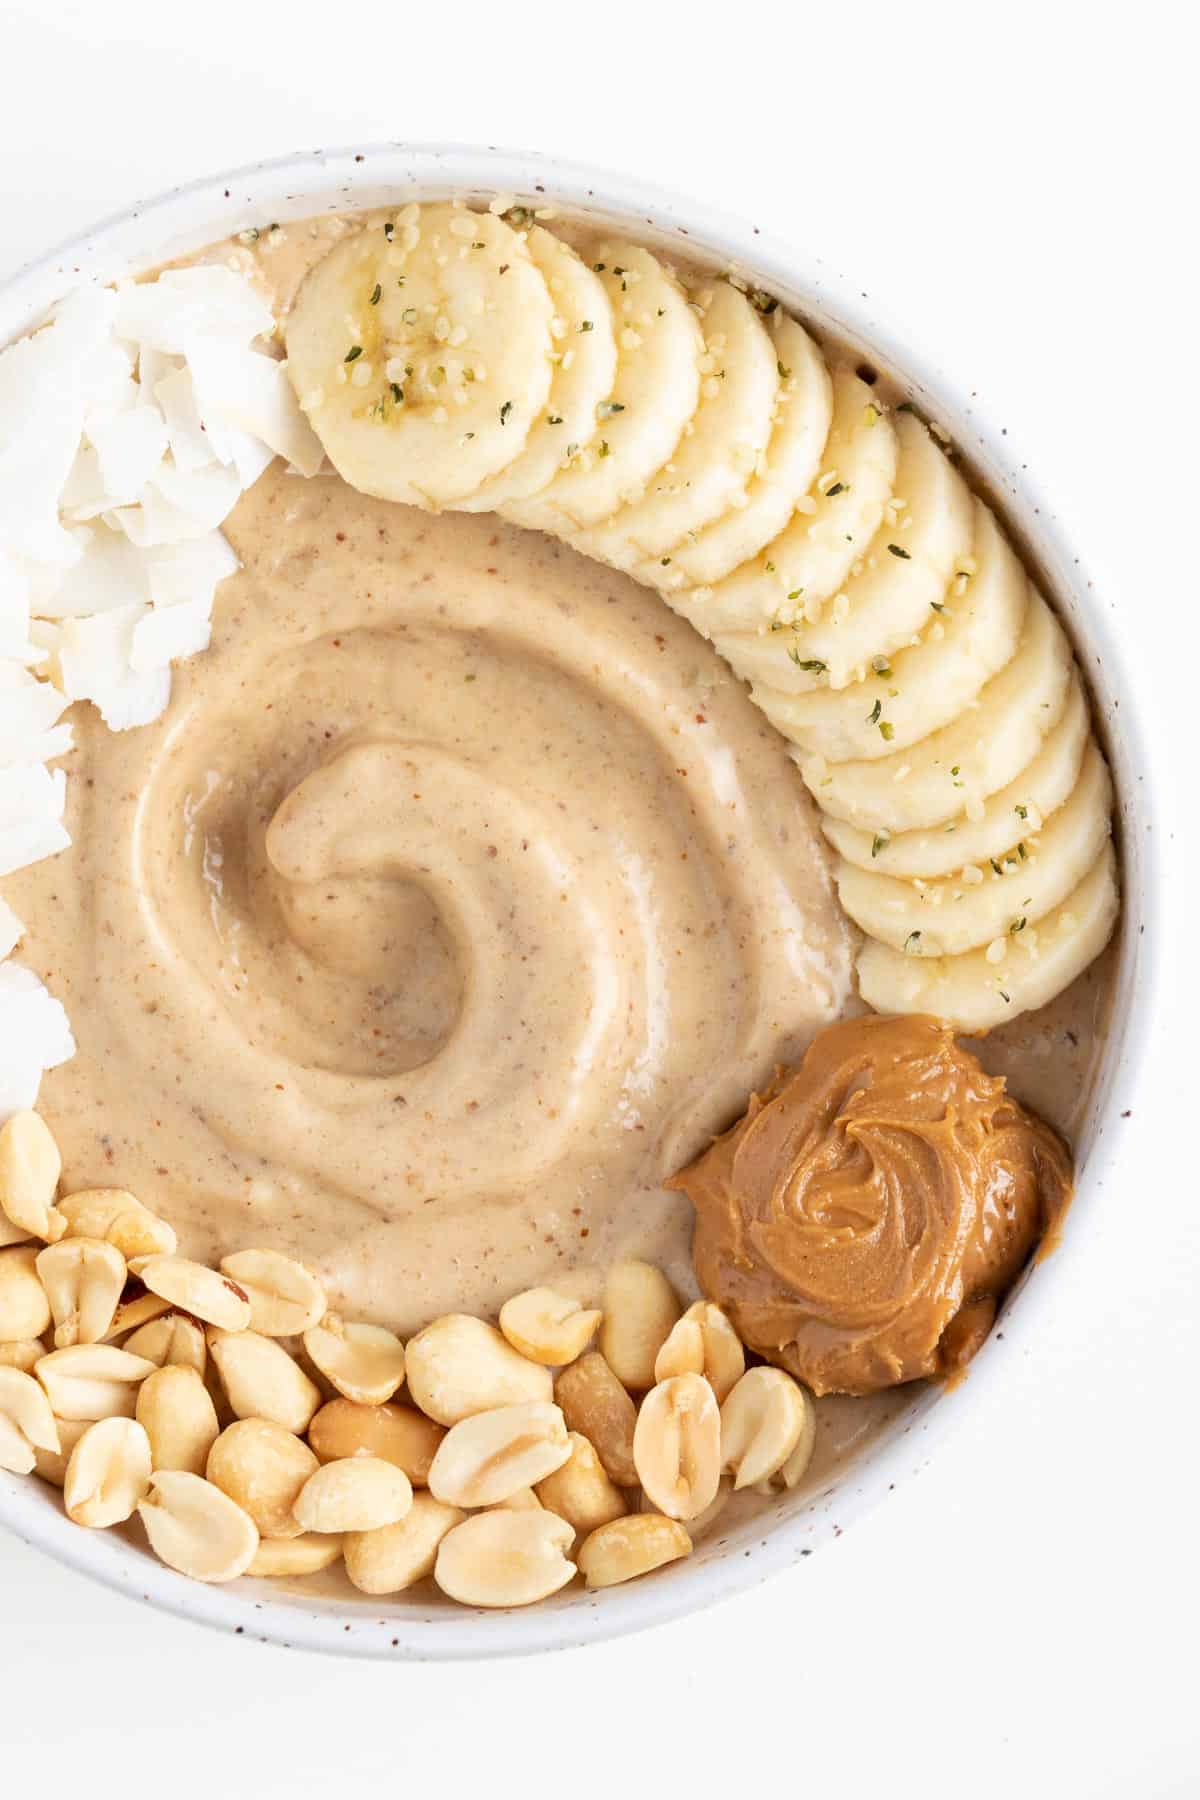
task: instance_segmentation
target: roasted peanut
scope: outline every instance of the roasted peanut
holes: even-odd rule
[[[655,1266],[632,1258],[613,1264],[606,1281],[600,1347],[613,1372],[628,1390],[645,1391],[655,1384],[655,1359],[683,1310],[666,1277]]]
[[[689,1372],[658,1383],[642,1401],[634,1436],[634,1461],[643,1490],[659,1511],[671,1518],[686,1521],[706,1510],[716,1496],[721,1470],[720,1412],[713,1391],[703,1376]]]
[[[561,1409],[549,1402],[535,1402],[498,1408],[471,1416],[452,1427],[435,1455],[429,1474],[429,1491],[440,1501],[467,1508],[500,1504],[561,1466],[571,1453]]]
[[[203,1376],[207,1363],[207,1352],[204,1331],[198,1321],[181,1312],[167,1310],[131,1332],[124,1340],[122,1347],[153,1362],[160,1367],[171,1366],[190,1367]]]
[[[579,1433],[591,1442],[609,1476],[618,1486],[637,1486],[638,1479],[632,1451],[637,1414],[633,1401],[614,1374],[602,1354],[591,1351],[559,1373],[553,1393],[563,1412],[568,1429]]]
[[[687,1373],[702,1375],[707,1379],[720,1404],[745,1371],[745,1356],[742,1344],[724,1312],[712,1302],[696,1301],[679,1319],[662,1345],[655,1362],[655,1378],[658,1382]]]
[[[126,1282],[126,1262],[120,1251],[112,1243],[85,1237],[67,1237],[41,1250],[36,1259],[36,1271],[49,1301],[55,1325],[54,1342],[56,1349],[79,1343],[97,1343],[103,1339],[110,1328]]]
[[[7,1341],[0,1340],[0,1366],[15,1368],[27,1373],[32,1373],[38,1360],[47,1353],[47,1346],[40,1337]]]
[[[207,1344],[233,1412],[240,1418],[270,1419],[293,1433],[303,1434],[321,1403],[321,1392],[278,1341],[249,1330],[230,1332],[211,1326],[207,1333]]]
[[[754,1485],[779,1471],[798,1445],[805,1426],[805,1394],[790,1376],[775,1367],[759,1366],[749,1370],[734,1387],[721,1408],[721,1440],[722,1466],[734,1472],[736,1490]]]
[[[65,1511],[76,1524],[92,1528],[106,1528],[130,1518],[148,1490],[151,1473],[151,1448],[146,1432],[138,1422],[122,1417],[111,1417],[89,1424],[76,1442],[66,1466],[63,1489]]]
[[[623,1516],[628,1509],[623,1495],[607,1474],[595,1449],[586,1437],[577,1432],[570,1432],[568,1438],[570,1453],[568,1459],[557,1469],[537,1483],[535,1491],[542,1505],[569,1523],[578,1534],[586,1535],[601,1525]]]
[[[247,1295],[233,1279],[194,1261],[172,1255],[153,1255],[144,1260],[137,1258],[135,1270],[147,1288],[176,1307],[207,1323],[230,1332],[245,1330],[250,1324],[251,1308]]]
[[[329,1567],[341,1557],[343,1552],[343,1538],[337,1534],[304,1533],[291,1538],[262,1539],[247,1571],[249,1575],[267,1577],[300,1577],[312,1574]]]
[[[522,1357],[497,1330],[475,1316],[451,1313],[436,1320],[410,1340],[406,1352],[408,1390],[415,1403],[434,1420],[448,1427],[475,1413],[527,1401],[549,1401],[553,1396],[553,1381],[547,1369]]]
[[[154,1470],[181,1470],[204,1475],[208,1455],[219,1433],[218,1417],[202,1377],[195,1369],[180,1364],[155,1368],[142,1383],[136,1399],[135,1417],[146,1432],[151,1449]]]
[[[153,1551],[168,1566],[197,1580],[226,1583],[247,1571],[258,1548],[258,1533],[249,1515],[215,1485],[189,1472],[165,1471],[152,1474],[150,1495],[137,1506]]]
[[[4,1367],[0,1369],[0,1468],[18,1474],[31,1473],[35,1467],[37,1450],[57,1453],[61,1447],[55,1420],[45,1394],[33,1376],[17,1369]]]
[[[377,1456],[403,1470],[414,1486],[425,1486],[434,1456],[446,1430],[413,1408],[396,1404],[365,1406],[340,1397],[321,1406],[309,1426],[308,1441],[322,1463],[358,1455]]]
[[[38,1361],[35,1372],[57,1417],[92,1421],[111,1416],[134,1416],[137,1385],[154,1371],[154,1364],[111,1345],[85,1344],[52,1351]]]
[[[303,1336],[304,1349],[314,1365],[343,1397],[361,1404],[380,1404],[389,1400],[403,1382],[405,1374],[405,1353],[401,1340],[386,1328],[365,1324],[344,1324],[336,1314],[327,1314],[322,1325],[306,1331]]]
[[[290,1538],[299,1536],[304,1527],[296,1520],[293,1509],[303,1486],[320,1466],[309,1446],[277,1424],[260,1418],[235,1421],[218,1435],[208,1454],[205,1472],[209,1479],[248,1513],[262,1538]]]
[[[55,1242],[65,1233],[67,1222],[54,1203],[61,1167],[61,1157],[55,1139],[40,1115],[32,1111],[14,1113],[0,1130],[0,1210],[17,1230],[46,1242]]]
[[[682,1524],[657,1513],[645,1512],[630,1515],[599,1527],[590,1534],[578,1551],[578,1567],[589,1588],[607,1587],[641,1576],[690,1553],[693,1542]]]
[[[353,1584],[366,1594],[381,1595],[401,1592],[432,1574],[441,1540],[467,1516],[458,1507],[440,1502],[427,1492],[415,1493],[410,1510],[401,1521],[369,1531],[347,1533],[343,1541],[346,1573]]]
[[[112,1244],[125,1258],[174,1253],[178,1245],[175,1231],[130,1193],[121,1189],[81,1189],[56,1203],[67,1222],[67,1236],[100,1239]]]
[[[438,1546],[434,1570],[437,1585],[454,1600],[479,1607],[509,1607],[529,1604],[548,1597],[574,1578],[575,1564],[566,1557],[574,1536],[571,1525],[547,1511],[498,1509],[471,1516],[447,1532]]]
[[[170,1309],[169,1302],[156,1295],[144,1290],[138,1278],[133,1277],[126,1283],[125,1296],[117,1306],[113,1319],[102,1341],[110,1343],[131,1334],[146,1323],[166,1314]]]
[[[235,1281],[248,1297],[251,1309],[250,1328],[267,1337],[299,1336],[319,1323],[327,1310],[324,1286],[304,1265],[276,1251],[265,1249],[248,1249],[223,1257],[220,1263],[220,1270]]]
[[[355,1457],[320,1465],[301,1488],[292,1511],[303,1529],[324,1532],[372,1531],[405,1518],[413,1502],[412,1486],[403,1472],[381,1458]]]
[[[508,1300],[500,1310],[499,1324],[502,1334],[521,1355],[540,1364],[554,1366],[569,1364],[583,1354],[603,1319],[600,1310],[583,1310],[578,1302],[546,1286],[528,1290]]]
[[[64,1485],[70,1455],[79,1439],[94,1421],[78,1420],[66,1420],[55,1417],[54,1422],[59,1441],[59,1450],[53,1451],[39,1447],[35,1449],[35,1473],[48,1482],[60,1488]]]
[[[38,1243],[0,1249],[0,1341],[10,1342],[38,1338],[47,1330],[52,1320],[51,1306],[37,1273],[36,1260],[41,1248]]]

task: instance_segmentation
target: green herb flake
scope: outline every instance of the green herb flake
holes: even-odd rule
[[[875,674],[884,678],[890,678],[893,672],[887,657],[883,655],[878,655],[872,659],[872,668]]]
[[[993,871],[999,876],[1003,876],[1003,870],[1001,865],[994,857],[989,859]]]
[[[870,713],[867,717],[867,724],[877,724],[881,717],[882,709],[882,705],[880,700],[877,698]]]
[[[375,306],[379,304],[382,294],[382,289],[381,284],[377,282],[369,298],[369,304]]]
[[[764,569],[766,573],[772,574],[776,572],[776,564],[772,561],[768,560],[764,565]]]
[[[789,591],[786,597],[789,601],[793,601],[801,597],[804,591],[802,587]]]
[[[602,439],[598,449],[598,457],[605,458],[610,455],[610,447],[607,440]]]
[[[594,272],[601,273],[605,272],[607,266],[602,262],[598,262],[592,265]]]
[[[594,329],[594,321],[586,319],[580,322],[579,330],[580,334],[589,333]]]
[[[389,243],[393,241],[395,229],[394,222],[388,221],[383,224],[383,233],[386,241]]]
[[[913,930],[906,939],[903,947],[905,954],[920,954],[920,948],[921,930]]]
[[[525,229],[534,224],[534,211],[526,205],[517,204],[507,210],[503,216],[506,222],[516,230]]]
[[[564,421],[562,416],[552,414],[547,416],[547,423],[553,426],[561,425]]]
[[[952,777],[957,777],[960,773],[960,765],[953,765],[950,772]]]
[[[625,410],[624,404],[615,402],[602,402],[597,410],[600,418],[608,418],[621,413]]]
[[[911,560],[911,556],[909,552],[901,546],[894,543],[889,543],[887,547],[889,552],[894,556],[903,560]]]
[[[781,360],[777,360],[777,371],[780,378],[785,381],[790,379],[792,374],[791,368],[785,365]]]
[[[661,566],[667,566],[671,564],[672,560],[671,556],[661,557],[660,562]]]
[[[1017,847],[1017,854],[1022,861],[1027,860],[1028,852],[1023,841],[1018,843]]]
[[[500,406],[499,412],[500,424],[506,425],[513,408],[513,402],[510,399]]]
[[[930,603],[932,609],[939,613],[945,612],[946,608],[944,603],[932,601]]]
[[[353,345],[343,360],[346,364],[350,364],[357,360],[362,354],[362,345]]]
[[[831,498],[847,491],[846,484],[839,481],[831,485],[826,492],[826,498]]]
[[[1009,994],[1002,989],[998,989],[999,996],[1007,1004],[1011,1004],[1011,999]]]
[[[884,740],[890,742],[894,737],[894,726],[891,722],[884,720],[879,723],[879,731]]]
[[[876,858],[880,852],[887,847],[889,840],[887,836],[883,834],[877,834],[873,839],[871,850],[872,859]]]
[[[747,297],[756,310],[764,316],[768,316],[776,311],[778,307],[778,300],[761,288],[750,288],[747,293]]]
[[[398,405],[404,403],[404,393],[402,387],[393,381],[390,385],[391,396],[394,403]]]
[[[474,673],[469,673],[464,676],[464,681],[468,683],[475,682],[478,676]]]
[[[916,409],[911,401],[906,400],[898,405],[896,409],[897,413],[915,413]]]
[[[1010,935],[1015,935],[1024,930],[1027,922],[1026,916],[1021,916],[1013,920],[1009,927],[1009,931]]]
[[[1028,809],[1024,804],[1019,804],[1014,807],[1014,812],[1024,821],[1028,818]]]
[[[824,661],[814,658],[802,660],[798,648],[793,646],[788,653],[790,659],[803,671],[815,674],[821,674],[826,671],[827,665]]]

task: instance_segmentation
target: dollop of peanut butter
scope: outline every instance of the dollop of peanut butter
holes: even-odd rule
[[[669,1184],[686,1192],[696,1210],[693,1262],[703,1291],[726,1310],[746,1344],[820,1393],[864,1394],[921,1377],[951,1376],[971,1358],[991,1327],[999,1302],[1039,1242],[1049,1242],[1072,1195],[1072,1164],[1068,1148],[1048,1125],[1018,1104],[937,1019],[915,1016],[851,1018],[821,1031],[794,1072],[783,1071],[737,1124]]]

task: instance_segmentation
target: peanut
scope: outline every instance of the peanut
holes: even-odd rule
[[[642,1488],[660,1512],[673,1519],[688,1520],[704,1512],[716,1496],[721,1470],[720,1412],[712,1389],[703,1376],[690,1372],[658,1383],[644,1399],[639,1413],[634,1438],[634,1460]]]
[[[0,1341],[0,1366],[15,1368],[27,1373],[32,1373],[38,1360],[47,1352],[47,1347],[41,1338],[31,1338],[8,1341]]]
[[[561,1410],[549,1402],[532,1402],[475,1414],[452,1427],[437,1451],[429,1473],[429,1490],[437,1500],[466,1508],[500,1504],[557,1469],[571,1454]]]
[[[150,1494],[137,1505],[153,1551],[170,1567],[197,1580],[226,1583],[247,1571],[258,1549],[258,1533],[249,1515],[216,1486],[191,1472],[163,1471],[151,1475]]]
[[[230,1332],[211,1326],[207,1333],[207,1344],[233,1412],[240,1418],[270,1419],[296,1435],[306,1431],[322,1400],[321,1392],[278,1341],[249,1330]]]
[[[108,1241],[83,1237],[67,1237],[41,1250],[36,1259],[36,1270],[50,1304],[55,1325],[54,1342],[56,1348],[101,1341],[110,1328],[126,1282],[126,1262],[120,1251]]]
[[[37,1273],[36,1260],[41,1248],[37,1243],[0,1249],[0,1341],[11,1342],[40,1337],[52,1322],[51,1306]]]
[[[389,1400],[403,1382],[405,1374],[405,1353],[401,1340],[386,1328],[360,1323],[344,1324],[336,1314],[327,1314],[322,1325],[305,1331],[303,1335],[304,1348],[314,1365],[343,1397],[362,1404],[380,1404]]]
[[[438,1546],[434,1570],[437,1585],[454,1600],[480,1607],[509,1607],[529,1604],[549,1597],[573,1578],[576,1565],[566,1557],[574,1536],[571,1525],[547,1511],[498,1509],[471,1516],[448,1531]]]
[[[122,1347],[153,1362],[160,1367],[173,1366],[189,1367],[203,1376],[207,1363],[207,1352],[204,1331],[198,1322],[185,1313],[168,1310],[131,1332],[125,1339]]]
[[[54,1451],[38,1447],[35,1451],[35,1473],[43,1479],[59,1488],[63,1487],[70,1455],[79,1439],[94,1421],[76,1420],[66,1420],[55,1417],[54,1422],[59,1441],[59,1449]]]
[[[61,1447],[58,1432],[50,1406],[42,1389],[32,1376],[18,1369],[3,1367],[0,1371],[0,1469],[25,1475],[35,1468],[37,1450],[57,1453]]]
[[[92,1420],[113,1416],[133,1417],[137,1385],[155,1369],[153,1363],[110,1345],[84,1344],[53,1351],[40,1359],[35,1371],[55,1414],[62,1418]]]
[[[553,1382],[548,1370],[520,1356],[497,1330],[478,1318],[463,1314],[448,1314],[436,1320],[410,1340],[406,1352],[408,1391],[419,1408],[440,1424],[451,1426],[475,1413],[529,1401],[549,1401],[553,1395]]]
[[[129,1418],[112,1417],[88,1424],[72,1449],[65,1471],[63,1490],[65,1511],[76,1524],[92,1528],[106,1528],[129,1519],[148,1490],[151,1473],[151,1444],[142,1426]]]
[[[540,1364],[555,1366],[568,1364],[583,1354],[604,1317],[599,1310],[583,1310],[578,1302],[546,1286],[525,1291],[507,1301],[499,1313],[499,1327],[504,1336],[521,1355]]]
[[[578,1566],[589,1588],[609,1587],[646,1574],[691,1552],[691,1538],[681,1523],[656,1513],[647,1512],[630,1515],[599,1527],[590,1534],[578,1551]]]
[[[138,1392],[134,1415],[148,1436],[154,1470],[180,1470],[204,1475],[207,1458],[220,1430],[214,1405],[201,1376],[195,1369],[181,1364],[155,1368],[145,1379]]]
[[[205,1475],[250,1516],[262,1538],[295,1538],[304,1530],[292,1510],[303,1487],[320,1466],[311,1450],[302,1441],[277,1424],[263,1419],[247,1419],[234,1422],[218,1435],[208,1454]]]
[[[320,1465],[301,1487],[293,1508],[294,1517],[304,1529],[322,1532],[370,1531],[402,1520],[411,1509],[413,1498],[411,1485],[403,1472],[381,1458],[355,1457]]]
[[[790,1376],[775,1367],[761,1366],[750,1369],[729,1393],[721,1409],[721,1442],[722,1466],[734,1472],[736,1490],[754,1485],[780,1471],[798,1445],[805,1425],[805,1394]]]
[[[608,1476],[595,1449],[586,1437],[576,1431],[568,1434],[570,1453],[567,1461],[537,1484],[535,1491],[542,1505],[569,1523],[578,1534],[586,1535],[601,1525],[623,1516],[628,1510],[624,1497]]]
[[[702,1375],[707,1379],[720,1404],[745,1371],[745,1356],[741,1342],[722,1309],[709,1301],[697,1301],[684,1313],[662,1345],[655,1362],[655,1379],[661,1381],[686,1373]]]
[[[559,1373],[553,1392],[569,1429],[589,1439],[610,1478],[621,1487],[636,1486],[638,1480],[633,1454],[636,1409],[632,1400],[600,1352],[590,1352]]]
[[[54,1203],[61,1167],[61,1157],[54,1138],[41,1116],[29,1110],[13,1114],[0,1130],[0,1210],[17,1230],[46,1242],[55,1242],[64,1234],[67,1222]]]
[[[249,1326],[251,1314],[250,1302],[242,1288],[229,1277],[188,1259],[169,1255],[152,1255],[144,1261],[139,1260],[136,1269],[146,1288],[180,1309],[207,1323],[232,1332],[244,1330]]]
[[[380,1595],[401,1592],[432,1574],[441,1540],[467,1516],[458,1507],[441,1503],[425,1491],[414,1495],[411,1509],[401,1521],[366,1532],[348,1532],[344,1539],[345,1570],[351,1582],[365,1594]]]
[[[303,1533],[297,1537],[265,1539],[261,1541],[247,1572],[250,1576],[273,1577],[300,1577],[315,1573],[330,1566],[340,1558],[343,1552],[343,1538],[336,1534]]]
[[[251,1309],[250,1328],[266,1336],[299,1336],[319,1323],[326,1311],[325,1291],[319,1279],[302,1264],[276,1251],[265,1249],[249,1249],[222,1257],[220,1270],[235,1281],[248,1297]]]
[[[656,1358],[682,1311],[675,1293],[660,1270],[645,1262],[630,1258],[612,1265],[606,1282],[600,1348],[614,1373],[627,1389],[644,1392],[654,1385]]]
[[[340,1397],[322,1406],[309,1425],[308,1441],[322,1463],[358,1455],[371,1455],[392,1463],[408,1476],[414,1486],[427,1486],[429,1469],[446,1430],[414,1408],[395,1404],[364,1406]]]
[[[81,1189],[56,1203],[67,1222],[66,1236],[101,1239],[113,1245],[125,1258],[174,1253],[178,1245],[174,1230],[139,1201],[133,1194],[121,1189]]]

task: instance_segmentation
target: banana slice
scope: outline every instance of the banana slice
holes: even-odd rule
[[[867,384],[845,366],[834,370],[832,420],[814,491],[799,500],[790,522],[760,554],[711,588],[668,595],[671,605],[711,639],[723,632],[763,632],[780,619],[790,621],[808,611],[815,618],[826,600],[837,594],[881,525],[896,479],[898,443],[894,427]]]
[[[848,863],[901,877],[929,879],[944,876],[968,864],[987,865],[991,859],[1001,860],[1063,805],[1075,787],[1089,739],[1090,720],[1083,688],[1077,675],[1073,677],[1063,715],[1047,737],[1037,757],[1008,785],[977,806],[976,817],[961,813],[951,823],[888,837],[827,817],[822,824],[828,841]]]
[[[976,702],[952,723],[899,754],[876,760],[828,764],[824,759],[795,753],[804,779],[824,812],[876,832],[899,833],[944,823],[1009,784],[1034,758],[1065,709],[1072,667],[1070,646],[1042,597],[1030,589],[1025,629],[1018,652],[981,692]]]
[[[839,896],[847,913],[869,937],[898,949],[933,956],[955,956],[1023,932],[1063,902],[1093,864],[1110,832],[1111,782],[1104,758],[1094,743],[1089,747],[1075,791],[1036,836],[1020,840],[1018,847],[982,867],[972,864],[941,881],[908,881],[841,862],[836,872]]]
[[[823,686],[799,696],[756,684],[752,697],[784,736],[804,750],[832,761],[878,758],[899,751],[953,720],[1017,651],[1029,585],[1023,568],[985,504],[974,500],[973,573],[954,576],[945,600],[931,603],[930,621],[917,645],[881,662],[864,681],[842,688]],[[888,737],[871,716],[876,698],[892,728]]]
[[[654,476],[641,499],[622,508],[601,525],[572,539],[575,549],[628,571],[645,558],[653,558],[660,577],[671,565],[670,552],[686,538],[747,501],[749,486],[769,440],[780,383],[774,348],[758,312],[738,289],[719,279],[701,291],[707,304],[695,303],[704,339],[700,405],[669,461]]]
[[[742,677],[783,693],[810,691],[815,681],[840,689],[862,681],[873,665],[913,642],[934,617],[933,602],[943,603],[951,578],[970,557],[975,508],[970,491],[920,420],[904,413],[895,422],[900,445],[896,498],[886,507],[884,520],[861,561],[838,594],[814,621],[815,605],[808,605],[787,631],[735,635],[714,634],[714,644]],[[862,713],[869,714],[878,695],[873,690]]]
[[[558,346],[550,331],[554,311],[545,281],[519,236],[497,216],[442,204],[406,208],[392,227],[366,230],[337,244],[305,277],[287,326],[288,370],[303,408],[339,474],[364,493],[429,508],[460,502],[516,459],[547,402]]]
[[[716,583],[752,559],[785,528],[797,506],[817,478],[832,419],[832,383],[823,355],[802,326],[777,309],[770,317],[770,334],[778,386],[772,431],[758,470],[747,488],[744,501],[704,529],[676,542],[668,565],[657,557],[633,570],[637,577],[669,594],[682,587]]]
[[[599,245],[592,263],[608,294],[616,329],[618,360],[614,388],[599,408],[601,425],[589,444],[568,443],[556,477],[538,494],[500,509],[513,522],[566,538],[606,520],[621,507],[640,497],[651,479],[671,457],[699,403],[703,341],[698,321],[677,281],[648,251],[620,241]],[[578,335],[588,334],[583,320]]]
[[[616,374],[617,354],[612,309],[605,288],[592,268],[568,245],[540,226],[534,226],[524,238],[527,251],[546,282],[554,309],[555,365],[546,408],[533,423],[524,449],[517,458],[470,497],[457,503],[459,511],[493,511],[542,491],[556,475],[568,444],[588,445],[597,429],[598,409],[611,393]],[[585,320],[592,328],[583,332]]]
[[[1109,842],[1078,886],[1055,911],[1005,944],[1002,960],[991,962],[987,951],[976,950],[961,956],[926,958],[869,941],[858,957],[859,990],[864,1001],[880,1013],[930,1013],[967,1032],[983,1032],[1045,1004],[1067,987],[1103,950],[1113,930],[1119,907],[1115,851]]]

